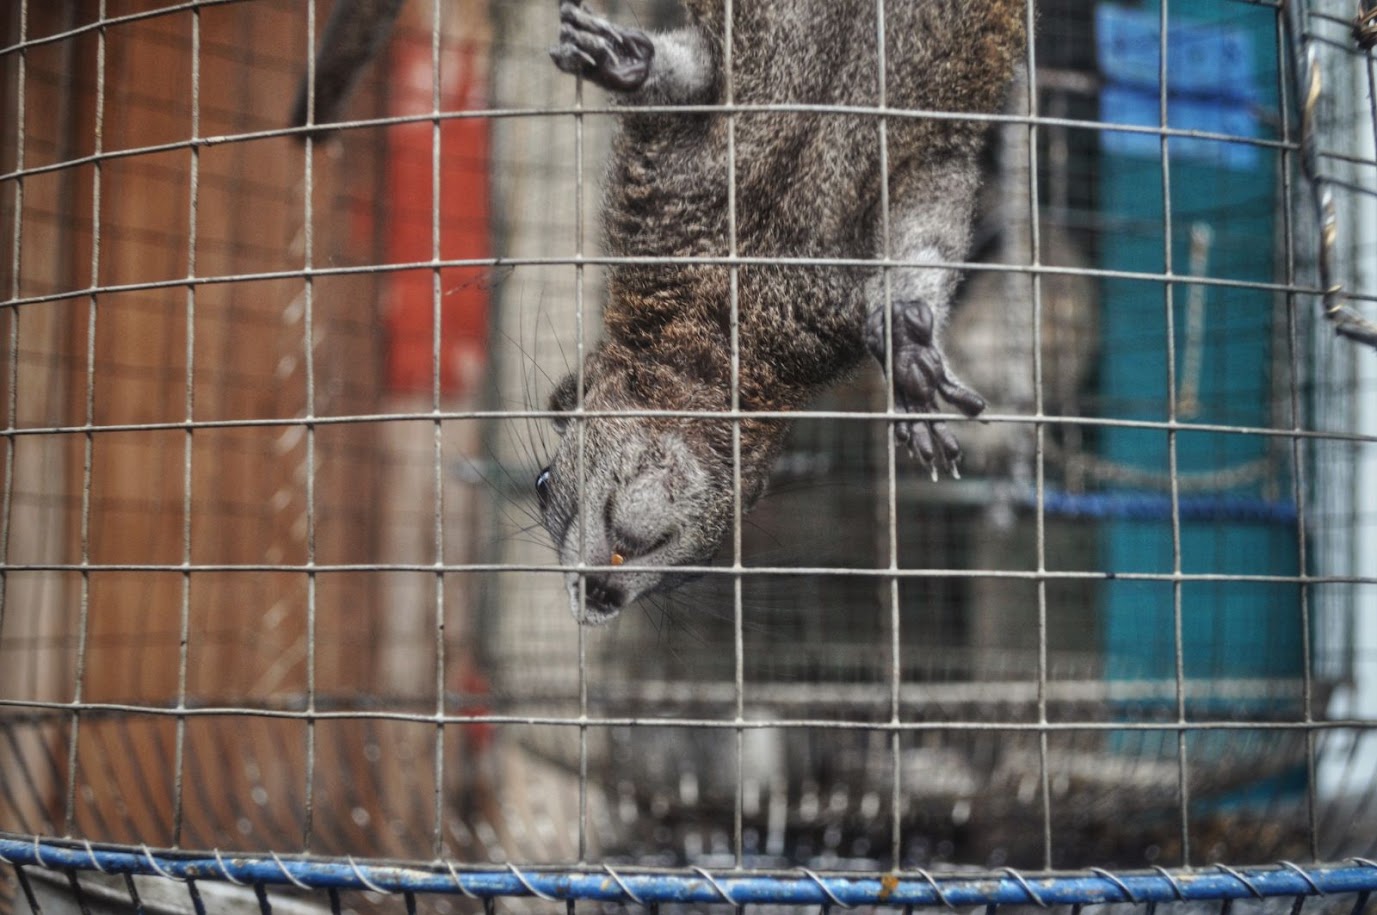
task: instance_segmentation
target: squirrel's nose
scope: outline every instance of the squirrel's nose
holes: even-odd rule
[[[604,576],[588,575],[584,578],[585,584],[584,594],[588,611],[603,613],[619,610],[625,601],[625,592],[619,587],[609,582]]]

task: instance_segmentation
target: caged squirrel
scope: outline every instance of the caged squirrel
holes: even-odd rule
[[[941,413],[946,403],[968,416],[978,415],[985,402],[948,370],[939,340],[958,275],[949,269],[899,267],[884,275],[875,268],[756,262],[759,258],[873,260],[886,255],[897,261],[956,262],[965,257],[979,181],[978,156],[986,131],[980,123],[949,117],[892,116],[886,119],[889,215],[884,219],[880,119],[866,113],[743,111],[734,117],[736,254],[752,261],[738,268],[739,403],[741,411],[793,411],[851,371],[868,351],[886,363],[885,302],[892,302],[894,402],[903,413]],[[711,105],[726,102],[724,0],[686,0],[688,25],[653,36],[604,21],[574,0],[564,0],[558,44],[550,51],[557,67],[605,87],[625,107],[610,159],[603,212],[606,251],[613,256],[720,258],[730,253],[727,115],[639,111],[636,106]],[[536,481],[544,520],[565,565],[607,566],[604,571],[566,576],[573,614],[582,623],[606,623],[635,597],[679,583],[674,567],[706,564],[729,533],[735,512],[732,423],[719,420],[605,416],[586,420],[581,450],[568,422],[553,460]],[[603,338],[584,366],[583,408],[588,411],[655,410],[707,412],[731,410],[731,274],[725,265],[637,262],[609,268]],[[876,107],[882,100],[876,0],[736,0],[731,35],[732,102],[740,106]],[[1023,46],[1026,0],[888,0],[884,5],[884,101],[890,109],[955,113],[998,112]],[[740,438],[741,508],[756,502],[788,427],[782,420],[742,419]],[[896,435],[920,461],[955,472],[961,448],[940,419],[898,422]],[[553,394],[552,410],[576,408],[576,380],[570,377]]]
[[[736,505],[732,422],[708,418],[606,415],[624,411],[724,412],[733,409],[732,302],[736,301],[741,411],[794,411],[852,371],[868,352],[887,364],[885,304],[891,303],[893,391],[896,410],[929,416],[896,423],[896,436],[920,462],[956,473],[961,450],[955,436],[935,414],[950,406],[969,417],[981,413],[986,402],[948,370],[940,339],[958,276],[952,269],[899,266],[884,272],[859,261],[958,262],[967,254],[986,127],[960,114],[999,112],[1025,41],[1025,0],[735,0],[727,74],[726,0],[685,0],[686,25],[654,34],[609,22],[575,0],[561,0],[557,44],[549,51],[557,67],[605,88],[622,108],[606,176],[603,218],[607,254],[638,259],[608,268],[603,337],[583,366],[583,391],[572,374],[555,388],[550,409],[596,413],[579,423],[556,422],[562,436],[551,462],[535,480],[540,509],[563,566],[594,568],[565,574],[571,609],[580,624],[606,623],[642,594],[670,589],[687,577],[679,568],[706,564],[731,531]],[[789,426],[778,418],[740,419],[740,503],[745,511],[759,498]],[[736,278],[719,260],[732,254],[728,182],[734,178]],[[729,79],[736,117],[701,108],[726,103]],[[865,111],[883,104],[893,112],[885,121]]]

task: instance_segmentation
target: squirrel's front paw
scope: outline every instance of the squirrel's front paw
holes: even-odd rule
[[[922,300],[893,302],[893,380],[896,409],[908,413],[941,413],[938,396],[967,416],[974,417],[985,409],[986,403],[981,396],[953,378],[947,370],[943,354],[935,338],[935,320],[931,308]],[[907,446],[912,455],[932,468],[935,476],[939,467],[947,467],[956,478],[962,448],[944,421],[914,419],[896,423],[896,438]],[[871,351],[883,367],[886,359],[884,311],[876,307],[868,317],[865,337]]]
[[[558,44],[550,49],[550,56],[561,71],[583,77],[608,90],[629,92],[640,88],[648,79],[655,54],[653,42],[647,34],[636,29],[619,27],[582,9],[581,0],[563,0],[560,7],[561,25]]]

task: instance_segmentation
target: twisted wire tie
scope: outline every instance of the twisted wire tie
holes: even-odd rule
[[[1244,885],[1251,894],[1258,899],[1262,899],[1265,897],[1250,880],[1238,871],[1224,864],[1215,864],[1216,868],[1232,877]]]
[[[733,906],[739,906],[740,904],[736,902],[720,883],[709,873],[700,866],[694,866],[692,869],[709,882],[713,889],[721,896],[724,901]]]
[[[603,868],[612,878],[619,887],[624,895],[634,903],[641,906],[646,906],[646,902],[630,889],[630,888],[618,874],[613,869],[610,864],[604,864]]]
[[[179,882],[190,883],[187,879],[178,877],[173,874],[159,865],[152,854],[148,845],[145,843],[140,845],[142,851],[146,860],[155,873],[167,879]]]
[[[518,869],[514,864],[508,863],[507,867],[510,871],[530,894],[535,896],[543,900],[552,902],[559,901],[558,897],[543,892],[534,887]]]
[[[1005,867],[1004,872],[1014,879],[1023,889],[1034,903],[1041,908],[1048,908],[1047,904],[1024,877],[1015,869],[1011,867]]]
[[[951,902],[937,880],[925,869],[919,868],[915,871],[930,885],[940,901],[947,908],[955,912],[955,907]]]
[[[83,839],[83,843],[91,866],[101,874],[108,874],[109,872],[103,867],[95,856],[93,847],[89,839]]]
[[[1126,883],[1116,876],[1103,868],[1095,867],[1091,867],[1090,871],[1113,884],[1124,896],[1127,901],[1136,905],[1139,901],[1126,884]]]
[[[457,870],[452,862],[446,861],[445,864],[457,890],[465,897],[471,899],[478,899],[479,897],[465,886]]]
[[[837,905],[844,909],[852,909],[856,907],[846,903],[839,899],[835,894],[822,880],[816,873],[807,868],[799,868],[799,870],[813,881],[822,891],[827,896],[830,901],[827,905]]]
[[[347,860],[355,875],[366,888],[372,891],[389,896],[389,891],[381,887],[369,880],[361,870],[355,860],[352,856],[347,856]]]
[[[218,848],[212,850],[216,861],[222,875],[225,880],[233,885],[242,887],[249,884],[239,880],[230,874]]]
[[[1322,896],[1326,895],[1311,876],[1298,866],[1291,861],[1283,860],[1278,862],[1301,877],[1309,886],[1312,894]]]
[[[1184,893],[1176,877],[1163,867],[1159,865],[1153,865],[1152,869],[1156,871],[1167,880],[1177,901],[1185,901]]]
[[[311,888],[292,874],[275,851],[269,851],[270,855],[285,878],[296,887],[300,889],[310,890]],[[357,866],[355,870],[357,874]]]

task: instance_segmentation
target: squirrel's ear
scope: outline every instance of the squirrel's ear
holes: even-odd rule
[[[563,378],[550,395],[548,409],[552,411],[569,412],[577,406],[577,394],[578,378],[576,373],[570,373]],[[568,419],[557,416],[554,420],[555,430],[562,435],[568,425]]]

